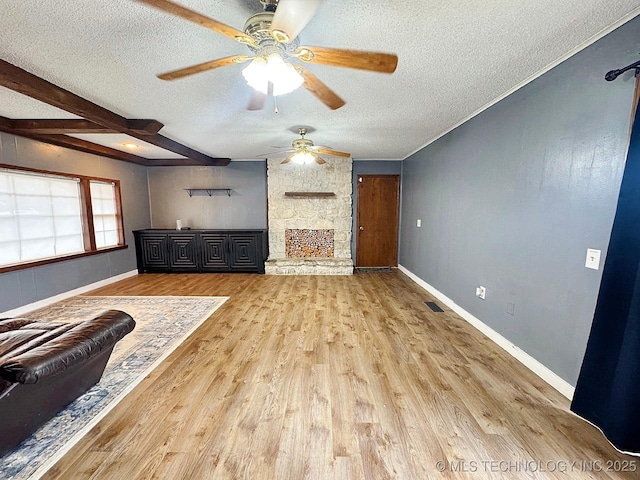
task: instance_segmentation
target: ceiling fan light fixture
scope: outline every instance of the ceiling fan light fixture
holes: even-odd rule
[[[267,60],[261,56],[257,56],[250,62],[248,66],[244,68],[242,72],[243,76],[247,82],[247,84],[256,90],[261,92],[266,95],[268,92],[268,84],[269,80],[267,74]]]
[[[249,86],[265,94],[268,94],[268,82],[273,83],[273,96],[283,95],[292,92],[303,84],[304,80],[302,76],[298,73],[291,63],[285,61],[279,53],[272,53],[266,57],[262,56],[255,57],[247,67],[243,69],[242,73]]]
[[[314,162],[315,158],[312,153],[311,153],[307,151],[300,151],[296,153],[291,157],[291,161],[298,164],[309,164]]]
[[[303,77],[297,72],[291,63],[285,62],[279,54],[275,53],[269,55],[267,62],[267,69],[269,80],[273,85],[273,96],[283,95],[291,92],[300,87],[304,81]]]

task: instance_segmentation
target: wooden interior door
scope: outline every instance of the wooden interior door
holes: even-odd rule
[[[400,175],[359,175],[357,185],[357,214],[356,237],[356,267],[384,267],[397,266],[398,246]]]

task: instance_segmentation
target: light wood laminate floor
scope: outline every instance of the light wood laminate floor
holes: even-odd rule
[[[230,296],[228,301],[138,386],[43,477],[47,479],[253,479],[258,480],[337,479],[515,479],[640,478],[640,473],[619,470],[640,470],[635,458],[618,454],[600,432],[568,411],[569,401],[451,311],[435,314],[423,303],[434,299],[400,272],[356,274],[352,276],[271,276],[242,274],[140,275],[90,293],[94,295],[197,295]]]

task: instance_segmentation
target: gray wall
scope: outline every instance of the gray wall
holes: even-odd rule
[[[585,269],[586,248],[602,249],[604,262],[626,156],[634,82],[631,72],[613,82],[604,81],[604,72],[636,62],[640,48],[640,19],[633,20],[404,161],[400,263],[569,382],[575,386],[585,349],[603,270]],[[480,284],[488,288],[485,302],[475,296],[475,288]],[[515,304],[514,315],[507,313],[509,303]],[[416,219],[422,219],[422,228],[416,228]]]
[[[354,263],[356,258],[356,244],[357,222],[357,179],[359,175],[373,174],[384,175],[401,175],[402,171],[402,162],[396,161],[358,160],[353,162],[352,192],[352,233],[351,252]]]
[[[120,180],[125,232],[125,241],[129,248],[17,271],[0,275],[0,312],[9,310],[136,269],[134,240],[131,232],[135,229],[150,227],[148,192],[146,172],[144,167],[44,144],[12,135],[0,133],[0,163],[82,175],[103,177]]]
[[[148,169],[149,191],[151,210],[151,221],[153,228],[176,228],[176,220],[182,220],[183,225],[195,228],[230,229],[236,228],[263,229],[267,227],[266,161],[236,161],[225,167],[153,167]],[[232,189],[230,198],[225,192],[215,192],[211,197],[202,193],[190,197],[184,189],[188,188],[228,188]]]

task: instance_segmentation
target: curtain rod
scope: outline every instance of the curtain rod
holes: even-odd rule
[[[609,81],[613,81],[621,74],[630,69],[635,68],[635,74],[636,76],[640,75],[640,61],[631,64],[621,69],[616,70],[612,70],[606,73],[605,80]]]

